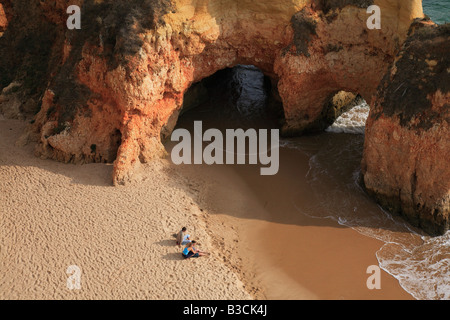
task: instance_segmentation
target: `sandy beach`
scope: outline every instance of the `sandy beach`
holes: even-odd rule
[[[273,300],[450,300],[450,232],[449,228],[450,176],[450,111],[449,62],[450,42],[448,18],[449,0],[373,1],[304,0],[300,1],[179,0],[79,1],[69,5],[64,1],[1,0],[0,13],[0,300],[182,300],[193,312],[194,301],[217,300],[261,301]],[[206,256],[185,260],[175,235],[184,227]]]
[[[111,187],[111,164],[75,165],[40,159],[33,155],[34,144],[21,147],[14,145],[27,125],[23,121],[2,119],[0,121],[0,215],[0,299],[7,299],[237,299],[411,299],[394,278],[383,271],[381,278],[382,290],[368,290],[366,285],[368,265],[377,265],[375,253],[382,246],[380,242],[326,219],[315,219],[300,215],[293,217],[284,214],[283,191],[274,184],[271,197],[260,183],[252,179],[252,168],[225,166],[174,166],[167,160],[156,161],[142,167],[140,180],[124,187]],[[203,250],[211,252],[211,256],[184,261],[172,235],[186,225],[192,238],[199,240]],[[81,290],[68,290],[66,270],[71,264],[81,267]],[[283,172],[273,183],[282,183],[286,176]]]
[[[191,195],[184,190],[189,186],[193,191],[197,184],[188,182],[180,176],[176,176],[164,162],[156,162],[146,168],[146,173],[141,182],[122,188],[111,187],[111,165],[97,164],[78,166],[34,158],[32,145],[22,148],[13,146],[24,127],[24,122],[9,120],[0,122],[0,205],[1,211],[0,244],[0,299],[247,299],[251,298],[234,272],[220,260],[215,252],[208,258],[184,261],[172,235],[182,226],[189,226],[189,231],[193,238],[199,239],[204,249],[214,250],[213,241],[206,231],[206,212],[200,211],[194,200],[195,192]],[[81,290],[68,291],[66,270],[71,264],[81,267]]]

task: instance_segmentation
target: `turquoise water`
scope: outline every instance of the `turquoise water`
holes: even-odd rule
[[[428,15],[432,20],[438,24],[442,24],[450,22],[450,0],[423,0],[423,5],[424,13]]]

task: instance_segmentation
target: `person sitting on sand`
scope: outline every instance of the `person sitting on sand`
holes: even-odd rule
[[[203,256],[209,254],[209,253],[204,252],[200,252],[200,251],[195,249],[194,247],[195,241],[191,241],[193,242],[188,243],[182,252],[182,255],[184,259],[197,258],[200,256]]]
[[[195,258],[199,256],[199,254],[194,252],[193,246],[192,242],[191,242],[186,245],[187,246],[183,249],[182,254],[183,258],[186,259],[190,259],[191,257],[195,257]]]
[[[188,235],[187,232],[187,228],[185,227],[183,227],[181,231],[177,234],[176,241],[177,246],[186,245],[191,242],[189,233]]]
[[[202,251],[198,249],[197,250],[197,246],[200,246],[200,244],[195,241],[192,241],[192,245],[193,249],[194,252],[199,254],[200,255],[209,255],[210,253]]]

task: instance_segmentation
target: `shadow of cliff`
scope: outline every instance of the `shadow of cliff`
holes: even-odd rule
[[[260,176],[261,165],[193,165],[183,164],[178,166],[173,164],[166,170],[174,187],[182,188],[202,210],[206,210],[210,215],[225,215],[235,218],[249,220],[256,220],[286,225],[332,227],[340,229],[353,227],[377,231],[382,230],[398,234],[414,232],[420,234],[424,233],[409,225],[399,217],[389,215],[379,207],[375,200],[365,193],[359,184],[359,168],[362,155],[363,136],[348,134],[336,134],[325,133],[292,139],[292,147],[280,147],[279,173],[272,176]],[[166,149],[170,153],[174,143],[166,143]]]
[[[172,178],[173,187],[181,188],[192,197],[192,201],[202,210],[206,211],[211,215],[224,215],[238,219],[262,221],[271,223],[287,225],[329,227],[341,229],[354,227],[371,230],[375,233],[381,230],[399,234],[412,232],[423,235],[423,232],[407,224],[401,217],[391,216],[383,211],[376,202],[356,186],[352,191],[332,190],[333,195],[327,196],[328,191],[324,189],[321,198],[316,195],[317,190],[311,190],[307,180],[308,170],[299,162],[295,168],[281,160],[279,173],[275,176],[265,177],[259,175],[259,167],[252,168],[246,164],[240,167],[229,165],[218,166],[196,165],[188,165],[172,166],[168,173]],[[296,151],[289,150],[281,152],[281,156],[292,155]],[[180,176],[187,182],[180,185]],[[338,195],[342,193],[342,199],[337,199]],[[329,190],[333,189],[332,184]]]
[[[351,226],[405,233],[411,232],[412,228],[396,217],[391,218],[359,186],[358,180],[364,142],[364,134],[328,133],[323,132],[290,139],[281,139],[281,146],[279,156],[279,172],[272,176],[261,176],[260,169],[264,165],[174,165],[166,172],[173,177],[174,186],[184,189],[200,207],[206,208],[209,214],[220,214],[242,219],[259,220],[281,224],[304,226],[308,225],[344,228]],[[209,78],[208,100],[180,116],[175,128],[183,128],[193,133],[193,121],[202,121],[203,132],[210,128],[218,128],[224,135],[225,146],[225,129],[274,129],[279,128],[273,118],[273,113],[264,111],[267,106],[262,103],[248,114],[241,113],[241,108],[235,106],[238,100],[229,98],[254,88],[255,83],[246,84],[248,78],[231,86],[227,82],[236,82],[236,76],[227,72]],[[176,143],[168,141],[165,146],[169,154]],[[178,183],[180,177],[187,182],[183,184]]]
[[[166,169],[168,176],[173,178],[167,181],[172,187],[184,189],[198,207],[212,215],[227,215],[235,218],[264,221],[288,225],[311,226],[323,226],[337,228],[347,228],[347,226],[337,223],[335,219],[317,219],[317,217],[332,216],[326,211],[331,208],[334,213],[347,210],[349,206],[347,202],[353,201],[365,215],[364,218],[371,215],[380,216],[385,215],[375,201],[361,190],[351,188],[354,194],[342,193],[341,202],[336,196],[337,189],[355,181],[347,173],[347,180],[340,186],[332,183],[322,191],[322,197],[317,198],[317,190],[311,190],[311,170],[310,163],[321,149],[329,149],[328,145],[323,143],[322,138],[333,134],[324,134],[297,138],[303,149],[289,148],[281,148],[279,171],[275,176],[260,176],[261,165],[171,165]],[[18,120],[1,120],[0,125],[0,167],[30,167],[50,172],[55,175],[54,180],[59,176],[70,178],[69,183],[87,186],[98,186],[112,188],[112,172],[113,168],[111,164],[95,164],[77,165],[61,163],[53,160],[43,160],[35,157],[33,142],[23,148],[14,146],[24,129],[26,123]],[[411,232],[407,227],[399,228],[399,224],[389,224],[377,225],[375,219],[362,219],[359,223],[361,227],[380,228],[395,232]],[[337,155],[328,169],[333,176],[332,168],[338,173],[341,165],[345,165],[349,160]],[[338,134],[344,144],[353,139],[352,135]],[[173,240],[163,240],[160,245],[173,246]],[[359,163],[361,155],[356,155],[353,162]],[[166,145],[170,154],[170,143]]]
[[[66,177],[70,179],[70,183],[89,186],[113,187],[112,182],[112,172],[113,168],[112,164],[90,164],[80,165],[68,164],[49,159],[41,159],[35,156],[34,152],[36,144],[35,142],[31,142],[24,146],[16,146],[16,143],[24,132],[28,122],[20,120],[12,120],[0,120],[0,166],[11,167],[32,167],[37,169],[44,170],[56,175],[55,180],[58,180],[57,176]]]

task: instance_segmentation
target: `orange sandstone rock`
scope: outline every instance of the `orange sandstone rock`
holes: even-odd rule
[[[366,137],[362,167],[363,181],[367,191],[391,212],[403,215],[407,220],[431,234],[442,234],[449,229],[450,185],[450,64],[448,57],[450,50],[450,25],[438,26],[427,23],[418,23],[415,32],[406,42],[404,47],[396,59],[389,73],[384,78],[372,107],[366,129]]]
[[[6,29],[8,25],[8,20],[3,4],[0,3],[0,37]]]
[[[35,130],[39,131],[48,121],[56,125],[52,135],[45,134],[38,150],[44,156],[74,162],[111,161],[113,152],[118,151],[114,167],[114,184],[125,183],[137,165],[164,154],[160,133],[171,131],[182,106],[184,93],[193,84],[221,69],[240,64],[252,64],[258,67],[277,84],[285,115],[284,134],[296,134],[325,128],[324,117],[330,97],[342,90],[358,93],[369,100],[406,37],[406,33],[413,18],[422,15],[420,1],[411,1],[414,5],[396,7],[388,0],[375,1],[382,8],[384,25],[383,30],[367,30],[366,4],[374,1],[348,1],[343,4],[336,4],[332,1],[273,1],[244,2],[236,0],[218,1],[161,0],[145,2],[145,7],[132,8],[137,4],[133,0],[125,6],[106,1],[99,3],[88,1],[83,2],[83,33],[66,32],[66,39],[61,46],[62,67],[57,71],[48,88],[55,93],[53,102],[43,106],[35,124]],[[57,1],[55,13],[51,14],[47,4],[42,9],[51,22],[57,22],[62,2]],[[117,150],[118,136],[121,140]]]
[[[40,2],[34,18],[55,27],[54,40],[42,60],[44,91],[35,90],[42,106],[28,135],[39,136],[38,155],[73,163],[114,161],[113,183],[125,184],[139,165],[166,154],[160,138],[172,131],[182,107],[184,94],[191,85],[222,69],[240,64],[252,64],[259,68],[271,79],[283,103],[285,121],[281,131],[286,135],[296,135],[308,131],[322,130],[328,123],[329,101],[337,92],[344,91],[359,95],[371,102],[385,74],[395,75],[406,71],[400,62],[389,68],[406,40],[412,21],[423,16],[421,1],[363,0],[289,0],[271,1],[213,0],[81,1],[77,2],[82,8],[82,30],[66,30],[65,25],[65,1]],[[439,176],[448,176],[448,167],[441,163],[427,173],[416,161],[432,166],[433,155],[448,155],[448,146],[433,134],[433,129],[448,135],[442,104],[448,97],[445,91],[428,91],[427,101],[432,101],[427,112],[437,117],[438,129],[434,124],[418,133],[401,122],[406,118],[390,111],[395,102],[387,101],[381,87],[369,122],[363,170],[367,189],[377,194],[390,194],[401,189],[398,203],[408,203],[408,210],[417,212],[417,204],[427,212],[448,195],[448,184],[433,188],[428,185]],[[366,8],[372,4],[379,5],[382,13],[382,30],[369,30],[366,26],[367,15]],[[401,152],[401,160],[412,167],[399,178],[392,171],[395,166],[388,161],[396,161],[397,153],[378,145],[393,143]],[[15,80],[19,83],[24,80],[23,74],[33,73],[26,68],[12,69],[0,62],[0,70],[8,70],[8,83],[0,83],[3,88]],[[422,57],[430,70],[441,66],[440,62],[432,57]],[[448,214],[448,197],[436,215]],[[383,83],[389,88],[395,84],[385,79]],[[422,119],[414,118],[412,123],[423,124]],[[24,0],[14,0],[15,4],[25,5]],[[430,192],[417,192],[428,187]],[[18,50],[18,43],[10,50]]]

